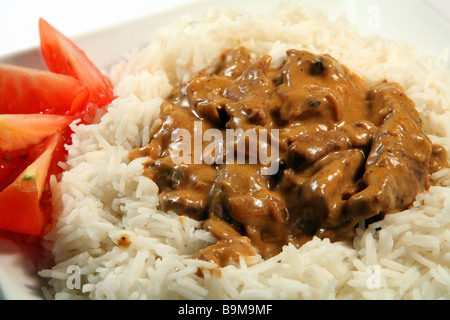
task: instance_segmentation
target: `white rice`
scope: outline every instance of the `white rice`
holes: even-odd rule
[[[143,50],[131,53],[110,72],[118,97],[98,124],[74,126],[73,144],[69,148],[68,168],[60,183],[53,182],[56,204],[55,222],[44,243],[54,261],[53,266],[40,271],[40,275],[47,278],[49,287],[44,289],[48,298],[63,299],[450,299],[450,170],[446,169],[434,174],[437,183],[429,191],[419,195],[411,208],[403,212],[391,215],[365,229],[360,227],[352,245],[315,238],[299,249],[291,245],[285,246],[280,254],[270,259],[241,258],[239,266],[228,266],[218,270],[214,264],[189,258],[191,254],[215,241],[214,237],[199,227],[199,222],[174,214],[157,211],[158,189],[155,183],[142,176],[142,158],[129,162],[127,156],[132,149],[146,144],[150,138],[149,128],[158,115],[159,105],[175,84],[188,80],[197,71],[213,64],[224,49],[241,45],[258,54],[270,53],[276,65],[290,48],[304,49],[316,53],[329,53],[365,79],[368,85],[385,78],[401,83],[421,114],[428,134],[450,151],[450,96],[448,72],[442,68],[448,56],[435,57],[422,54],[408,44],[395,42],[377,37],[361,37],[356,29],[343,18],[330,22],[320,13],[286,5],[269,17],[233,11],[212,11],[202,20],[194,21],[186,17],[166,28]],[[79,266],[81,281],[79,288],[69,285],[73,279],[69,266]],[[127,248],[118,245],[117,240],[122,234],[127,234],[132,244]],[[198,275],[198,267],[203,269],[203,278]]]

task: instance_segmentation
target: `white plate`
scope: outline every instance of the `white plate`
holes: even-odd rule
[[[440,2],[435,0],[380,0],[376,1],[334,0],[323,0],[315,1],[299,0],[294,2],[305,3],[312,6],[322,8],[332,20],[345,13],[350,21],[358,26],[362,35],[378,34],[388,38],[410,42],[420,50],[438,55],[442,53],[445,48],[450,46],[450,22],[444,18],[448,16],[449,2],[444,0]],[[207,11],[210,6],[230,7],[266,13],[277,5],[274,0],[228,0],[225,5],[222,1],[203,0],[192,2],[118,25],[72,38],[77,45],[82,48],[98,67],[105,70],[121,60],[124,53],[144,46],[156,33],[159,27],[167,25],[184,14],[189,14],[195,17],[199,17]],[[20,244],[9,234],[5,232],[0,232],[0,299],[43,299],[40,289],[41,281],[37,274],[33,263],[39,253],[34,245]],[[38,68],[46,68],[38,48],[34,48],[0,58],[0,62]],[[56,25],[57,29],[64,29],[64,26]],[[435,6],[430,6],[431,1]]]

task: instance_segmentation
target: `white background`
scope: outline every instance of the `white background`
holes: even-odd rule
[[[191,2],[194,0],[0,0],[0,56],[39,45],[38,18],[43,18],[69,37],[112,25],[173,7],[177,5]]]
[[[1,0],[0,5],[0,56],[1,56],[39,45],[38,20],[41,16],[69,37],[112,25],[155,12],[170,8],[180,4],[191,2],[196,0],[70,0]],[[420,0],[429,5],[440,15],[450,23],[450,0]],[[372,1],[375,5],[378,0]]]

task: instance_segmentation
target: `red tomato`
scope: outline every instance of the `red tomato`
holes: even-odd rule
[[[50,71],[46,71],[0,64],[0,229],[32,235],[42,235],[44,226],[49,218],[52,206],[49,177],[53,175],[58,176],[63,171],[57,163],[67,160],[63,142],[70,142],[70,132],[69,123],[78,118],[88,124],[99,109],[114,100],[113,87],[109,79],[101,73],[80,49],[70,40],[42,19],[39,20],[39,29],[42,54]]]
[[[52,135],[57,131],[63,131],[74,119],[73,117],[61,115],[41,114],[0,114],[0,149],[7,150],[22,149],[39,143],[46,137]]]
[[[28,157],[29,151],[24,149],[8,151],[2,150],[0,148],[0,192],[10,184],[11,184],[18,175],[21,172],[25,169],[26,165],[26,161]]]
[[[99,70],[86,55],[84,51],[79,48],[69,39],[43,19],[39,19],[39,31],[42,55],[50,71],[67,75],[71,75],[85,84],[89,88],[91,93],[90,100],[100,108],[110,103],[114,98],[113,87],[109,79],[100,72]]]
[[[44,226],[49,218],[51,207],[51,193],[48,186],[49,177],[49,173],[55,161],[53,156],[55,152],[63,143],[62,136],[58,131],[56,134],[46,139],[44,143],[38,145],[31,151],[29,156],[33,157],[34,161],[7,187],[0,194],[0,229],[15,232],[38,236],[42,235]]]
[[[45,138],[54,134],[58,131],[65,132],[69,123],[73,120],[74,117],[57,115],[33,114],[7,114],[5,115],[0,115],[0,192],[9,185],[26,166],[29,162],[30,147],[40,144]],[[56,155],[58,155],[58,161],[65,161],[65,151],[62,147]],[[57,167],[51,173],[59,173],[61,168]],[[68,131],[64,136],[67,140]]]
[[[0,114],[37,113],[48,113],[61,115],[78,113],[85,108],[90,96],[89,89],[78,80],[72,77],[47,71],[28,68],[4,64],[0,64]]]

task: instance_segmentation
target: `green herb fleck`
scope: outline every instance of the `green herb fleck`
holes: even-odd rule
[[[22,180],[28,181],[32,181],[35,180],[36,176],[33,174],[25,174],[22,176]]]

